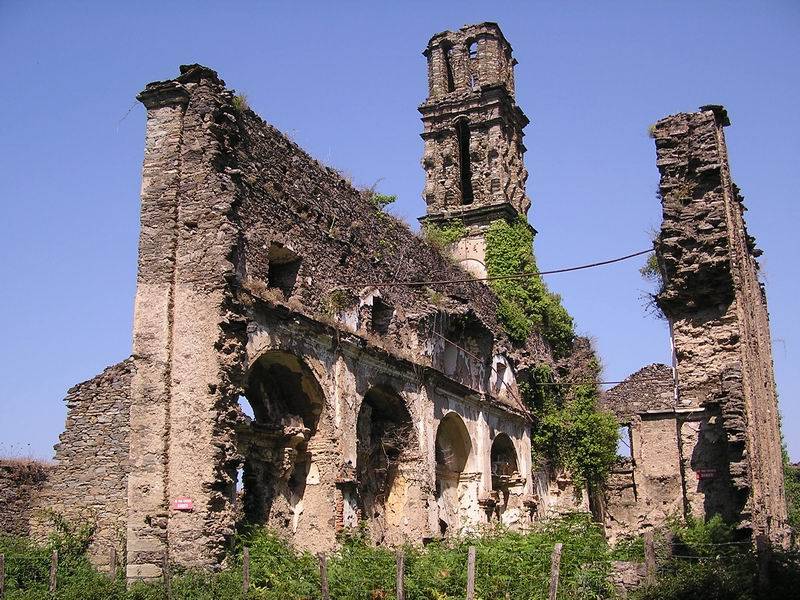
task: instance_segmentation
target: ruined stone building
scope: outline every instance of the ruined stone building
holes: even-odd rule
[[[606,404],[626,426],[631,456],[618,465],[607,492],[607,522],[612,535],[627,534],[661,525],[669,515],[703,517],[719,514],[742,529],[784,544],[787,531],[779,421],[765,290],[758,277],[760,252],[745,227],[743,197],[731,178],[723,128],[730,124],[724,107],[704,105],[698,113],[672,115],[657,122],[654,127],[664,220],[654,246],[663,285],[654,299],[669,323],[673,352],[673,366],[649,365],[606,393]]]
[[[426,223],[443,224],[459,218],[468,232],[444,254],[380,208],[374,193],[353,188],[338,172],[318,162],[243,104],[213,70],[199,65],[183,66],[175,79],[150,83],[138,97],[147,110],[132,356],[69,391],[67,424],[56,448],[56,464],[34,504],[98,525],[91,553],[102,567],[112,546],[124,556],[129,578],[158,578],[164,559],[185,567],[211,568],[221,564],[240,519],[275,527],[303,549],[330,550],[343,528],[364,526],[376,543],[414,542],[472,531],[490,522],[521,528],[553,510],[588,506],[564,491],[564,479],[531,464],[531,416],[521,399],[520,382],[534,366],[554,363],[549,344],[535,331],[525,343],[512,343],[497,320],[498,299],[488,286],[468,275],[486,275],[484,233],[493,220],[517,221],[528,213],[522,130],[529,121],[515,102],[513,51],[496,24],[485,23],[435,35],[427,45],[429,96],[420,107],[423,123]],[[758,531],[770,531],[782,524],[779,443],[766,311],[750,238],[744,232],[741,200],[729,177],[722,133],[724,112],[710,108],[700,113],[666,118],[656,128],[665,224],[656,246],[665,281],[658,301],[671,322],[677,362],[677,397],[669,368],[655,365],[608,394],[608,400],[631,427],[635,459],[607,503],[610,522],[642,528],[675,510],[742,515]],[[41,518],[33,517],[34,533],[46,527]],[[446,280],[462,283],[397,284]]]
[[[141,225],[132,357],[69,391],[67,426],[56,449],[57,466],[37,502],[73,518],[91,518],[98,526],[92,553],[102,566],[112,545],[125,554],[129,578],[159,577],[166,552],[171,562],[190,568],[220,565],[240,518],[278,528],[303,549],[331,550],[341,529],[364,525],[375,542],[391,544],[457,534],[496,521],[520,528],[557,501],[546,473],[534,474],[531,462],[530,415],[520,398],[517,376],[535,363],[552,361],[548,346],[537,333],[523,345],[511,343],[497,322],[497,297],[434,247],[378,207],[372,193],[356,190],[336,171],[321,164],[246,107],[211,69],[191,64],[174,79],[149,84],[138,97],[148,111],[141,193]],[[521,132],[527,121],[515,102],[511,48],[496,24],[488,23],[434,36],[426,50],[431,95],[420,108],[424,124],[427,218],[434,222],[456,214],[470,226],[468,259],[482,265],[481,232],[492,220],[524,217],[528,208]],[[457,285],[396,286],[397,281],[432,281],[465,280]]]

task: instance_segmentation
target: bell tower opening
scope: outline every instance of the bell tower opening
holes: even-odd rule
[[[472,172],[470,156],[470,133],[468,121],[461,119],[456,124],[456,133],[458,148],[460,176],[461,198],[461,204],[466,205],[471,204],[474,198],[472,182]]]

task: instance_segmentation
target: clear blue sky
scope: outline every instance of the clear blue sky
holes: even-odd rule
[[[657,174],[648,126],[660,117],[711,103],[725,104],[734,123],[726,131],[734,177],[746,196],[748,226],[762,247],[785,437],[794,460],[800,459],[800,413],[795,366],[800,355],[800,320],[797,316],[800,249],[800,151],[800,4],[794,0],[762,2],[439,2],[89,2],[42,2],[0,0],[0,195],[3,211],[0,227],[0,382],[0,452],[49,457],[64,423],[66,389],[129,355],[137,252],[139,193],[145,113],[134,97],[147,82],[176,76],[179,64],[199,62],[215,68],[231,87],[246,93],[252,107],[321,160],[350,173],[356,183],[373,184],[400,197],[393,210],[413,221],[423,213],[420,124],[416,108],[426,95],[426,66],[421,53],[432,33],[484,20],[499,21],[517,57],[517,100],[531,119],[526,138],[532,224],[537,228],[536,249],[541,269],[557,268],[621,255],[649,247],[648,230],[658,225]],[[633,261],[599,269],[547,278],[576,319],[579,331],[595,337],[608,379],[621,379],[651,361],[669,362],[667,327],[644,312],[641,296],[648,286],[636,272],[641,262]]]

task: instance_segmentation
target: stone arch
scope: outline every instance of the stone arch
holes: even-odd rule
[[[510,488],[518,483],[520,479],[516,450],[510,437],[504,433],[498,433],[492,443],[490,457],[492,488],[493,492],[497,494],[497,515],[500,519],[508,506]]]
[[[411,415],[402,397],[391,386],[379,385],[370,388],[365,395],[358,413],[356,426],[357,440],[356,480],[359,512],[370,528],[372,536],[377,543],[399,541],[402,536],[402,523],[412,503],[411,492],[413,478],[411,471],[418,458],[417,439]]]
[[[252,411],[253,418],[242,415],[237,437],[240,454],[244,457],[241,498],[242,518],[249,522],[263,524],[294,534],[302,533],[318,516],[316,505],[332,492],[324,486],[320,474],[332,443],[332,427],[327,416],[325,395],[319,381],[308,365],[299,355],[283,350],[271,349],[262,353],[252,362],[246,377],[244,396]],[[314,507],[312,519],[303,519],[302,515],[311,500]]]
[[[467,429],[462,418],[456,412],[449,412],[440,422],[437,430],[435,442],[436,477],[436,498],[438,510],[438,524],[440,534],[444,535],[450,532],[457,532],[461,527],[462,497],[460,486],[461,476],[470,461],[472,453],[472,443]]]

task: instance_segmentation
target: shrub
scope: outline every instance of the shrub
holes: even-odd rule
[[[467,235],[468,231],[460,219],[452,219],[439,225],[431,222],[424,223],[422,227],[423,236],[428,243],[440,250],[444,249]]]

